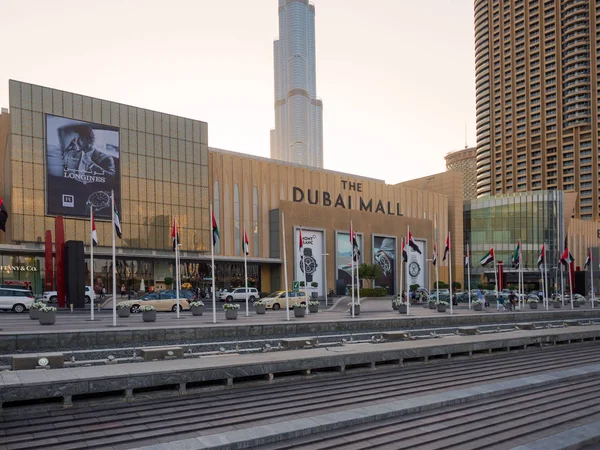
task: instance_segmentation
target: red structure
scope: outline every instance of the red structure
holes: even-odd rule
[[[55,231],[56,239],[55,243],[56,249],[56,287],[59,307],[65,307],[66,305],[65,267],[65,252],[64,248],[65,242],[63,217],[59,216],[56,219]]]
[[[51,230],[46,230],[45,237],[45,271],[46,279],[45,290],[49,291],[53,290],[54,271],[53,270],[53,260],[52,237]]]

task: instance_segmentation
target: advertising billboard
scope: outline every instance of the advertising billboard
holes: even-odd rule
[[[112,189],[114,190],[117,207],[120,212],[120,165],[119,128],[56,116],[47,114],[45,132],[46,166],[46,213],[50,215],[89,217],[90,207],[94,208],[95,218],[111,219],[110,197]]]
[[[336,256],[335,260],[336,268],[335,280],[344,280],[345,286],[351,286],[352,282],[351,276],[352,264],[352,245],[350,241],[350,234],[347,232],[336,232]],[[359,260],[359,264],[363,262],[363,238],[361,234],[355,233],[359,249],[361,253]]]
[[[374,235],[373,238],[373,263],[379,265],[381,269],[381,277],[376,279],[375,280],[375,286],[384,287],[386,288],[388,295],[393,295],[396,293],[397,255],[396,237],[378,236]]]
[[[405,248],[407,253],[407,262],[404,266],[404,275],[403,279],[406,280],[404,288],[406,289],[410,287],[410,285],[417,284],[421,287],[427,287],[426,271],[427,265],[426,259],[427,251],[426,242],[425,240],[413,238],[413,239],[421,251],[421,254],[415,251],[407,244]],[[438,255],[438,265],[441,260],[441,255]]]
[[[306,281],[308,288],[311,288],[311,283],[315,282],[319,283],[316,289],[320,296],[324,294],[324,282],[323,259],[324,240],[323,231],[319,231],[308,229],[302,229],[303,254],[300,253],[300,229],[296,228],[294,234],[295,237],[294,242],[294,281],[304,281],[304,269],[306,266]]]

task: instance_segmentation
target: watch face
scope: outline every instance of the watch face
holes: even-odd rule
[[[300,263],[300,270],[308,275],[312,274],[316,271],[317,265],[317,263],[314,257],[310,256],[305,256],[301,258]],[[306,266],[306,272],[305,269],[305,264]]]
[[[391,271],[391,263],[389,259],[385,253],[381,252],[380,252],[375,255],[375,260],[377,264],[381,267],[382,271],[382,276],[387,276]]]
[[[111,200],[109,194],[103,191],[96,191],[89,196],[88,200],[88,204],[94,207],[95,210],[98,211],[110,206]]]
[[[409,265],[409,272],[410,276],[414,277],[418,276],[421,270],[419,265],[418,263],[413,261]]]

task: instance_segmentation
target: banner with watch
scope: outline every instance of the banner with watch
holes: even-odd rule
[[[396,281],[397,271],[396,267],[397,261],[397,246],[395,237],[378,236],[374,235],[373,238],[373,263],[379,265],[382,274],[380,278],[375,279],[375,286],[385,287],[389,296],[396,294]]]
[[[350,241],[350,236],[348,232],[344,232],[336,231],[336,259],[335,257],[336,271],[335,278],[338,279],[344,280],[345,285],[350,286],[352,283],[351,275],[352,265],[352,245]],[[361,255],[359,258],[359,264],[363,262],[363,234],[355,233],[358,245]]]
[[[303,247],[302,245],[303,254],[300,254],[300,248],[298,244],[300,237],[300,228],[295,228],[294,233],[294,281],[304,281],[304,271],[306,267],[306,280],[307,286],[310,290],[312,282],[318,283],[316,290],[320,296],[324,295],[324,277],[323,266],[324,240],[323,231],[301,228]],[[308,292],[315,292],[311,290]]]
[[[427,287],[426,280],[426,256],[427,254],[426,241],[421,239],[412,238],[421,250],[421,254],[418,253],[411,248],[406,246],[408,257],[407,263],[405,265],[405,270],[404,279],[408,281],[408,285],[417,284],[421,287]]]

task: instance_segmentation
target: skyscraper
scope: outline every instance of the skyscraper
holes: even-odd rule
[[[600,3],[590,0],[475,0],[475,27],[476,107],[477,121],[477,197],[514,192],[541,190],[578,191],[579,197],[575,210],[575,217],[598,220],[599,209],[598,184],[599,175],[598,156],[599,141],[598,86],[600,67],[597,58],[600,37],[596,31],[600,18]]]
[[[271,131],[271,158],[319,168],[323,168],[322,102],[316,95],[315,28],[315,7],[306,0],[279,0],[279,39],[274,42],[275,96],[275,129]]]

